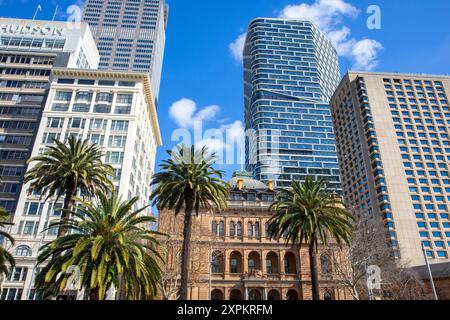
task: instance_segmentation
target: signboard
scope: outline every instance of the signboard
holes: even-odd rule
[[[61,27],[41,26],[16,25],[12,24],[0,24],[0,33],[4,34],[8,34],[15,35],[13,34],[22,35],[32,35],[53,36],[64,36],[65,32],[65,29]]]

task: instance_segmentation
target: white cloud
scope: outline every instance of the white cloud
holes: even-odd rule
[[[243,53],[246,39],[247,33],[243,33],[237,37],[235,41],[229,44],[229,49],[232,56],[236,61],[241,62],[242,62],[243,58]]]
[[[365,39],[357,42],[353,47],[352,53],[354,61],[353,69],[360,70],[372,70],[376,68],[379,62],[378,59],[378,52],[383,49],[382,44],[375,40],[369,39]]]
[[[240,144],[244,143],[245,141],[245,129],[242,121],[238,120],[230,124],[223,125],[220,129],[226,133],[227,141],[232,142],[236,142]]]
[[[197,112],[197,104],[192,100],[183,98],[173,103],[169,110],[170,117],[182,128],[188,128],[193,126],[197,122],[201,122],[208,121],[214,119],[219,112],[220,111],[220,107],[216,105],[211,105],[204,108]]]
[[[243,122],[239,120],[232,121],[228,118],[216,119],[221,107],[214,105],[208,106],[197,111],[197,105],[195,101],[186,98],[182,98],[172,104],[169,110],[169,115],[181,129],[173,138],[175,142],[178,139],[183,139],[182,143],[188,144],[193,144],[198,148],[205,146],[212,152],[215,152],[222,164],[225,160],[229,164],[235,164],[234,160],[239,162],[244,159],[243,155],[245,140],[245,131]],[[206,121],[215,122],[216,126],[213,125],[209,128],[204,125]]]
[[[297,5],[289,5],[283,8],[279,16],[280,18],[302,19],[310,19],[315,24],[324,32],[330,31],[337,23],[341,22],[344,16],[356,17],[359,11],[357,8],[348,3],[343,0],[317,0],[311,5],[304,3]]]
[[[287,5],[280,11],[278,17],[282,18],[299,19],[307,19],[312,21],[317,27],[323,31],[336,47],[339,55],[351,61],[353,69],[366,70],[373,70],[378,64],[378,54],[383,48],[382,44],[375,40],[366,38],[361,40],[351,37],[351,30],[346,26],[341,26],[345,18],[356,18],[361,10],[344,0],[316,0],[311,4],[304,3]],[[230,51],[233,57],[238,61],[242,61],[242,55],[246,34],[241,34],[234,42],[229,45]]]
[[[349,59],[353,62],[352,69],[361,70],[372,70],[378,66],[378,52],[383,49],[382,44],[375,40],[371,39],[356,40],[355,38],[350,38],[351,30],[345,26],[342,29],[331,31],[327,36],[333,43],[339,55]]]

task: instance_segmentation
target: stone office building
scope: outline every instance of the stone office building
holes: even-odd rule
[[[273,213],[269,211],[269,205],[274,202],[275,193],[270,182],[268,186],[259,181],[252,179],[250,173],[237,172],[229,183],[231,188],[227,209],[222,212],[213,212],[203,213],[198,217],[194,218],[192,236],[189,294],[191,300],[305,300],[312,299],[308,251],[306,247],[287,246],[283,240],[270,240],[268,236],[268,221]],[[165,286],[160,294],[160,299],[174,299],[176,295],[176,282],[173,278],[179,276],[179,268],[182,239],[183,215],[175,217],[172,211],[162,210],[160,214],[160,222],[159,231],[169,235],[168,240],[164,241],[166,264],[162,267]],[[341,300],[350,298],[346,289],[340,286],[334,277],[329,277],[331,265],[323,254],[319,265],[322,272],[328,274],[320,278],[321,298],[328,300],[334,299]],[[167,288],[170,282],[174,288]]]

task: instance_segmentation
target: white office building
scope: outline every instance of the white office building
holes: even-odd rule
[[[113,166],[116,172],[115,187],[124,200],[138,195],[140,199],[136,206],[140,208],[148,205],[150,193],[150,183],[155,165],[156,150],[162,143],[149,74],[137,72],[71,69],[53,69],[50,88],[32,152],[32,157],[42,153],[56,139],[63,141],[73,135],[86,139],[93,143],[101,145],[105,154],[104,162]],[[10,249],[16,260],[16,266],[12,274],[3,284],[3,289],[0,298],[9,300],[20,299],[35,299],[39,298],[32,286],[34,277],[37,271],[35,263],[39,248],[42,244],[55,239],[58,230],[43,231],[53,220],[58,219],[60,213],[57,209],[62,207],[62,202],[40,201],[38,195],[28,196],[26,184],[21,191],[14,220],[13,235],[16,240],[14,247]],[[151,214],[150,207],[146,213]]]

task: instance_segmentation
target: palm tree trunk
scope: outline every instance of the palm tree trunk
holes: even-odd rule
[[[309,257],[311,278],[312,290],[312,296],[313,300],[320,300],[320,292],[318,275],[317,264],[317,253],[316,249],[315,240],[313,239],[310,244],[309,247]]]
[[[76,194],[76,188],[71,188],[66,191],[63,207],[61,214],[61,221],[64,222],[68,220],[70,216],[70,211],[73,209],[74,201],[73,199]],[[58,238],[64,237],[66,235],[68,231],[66,227],[60,227],[58,231]]]
[[[99,297],[99,289],[97,288],[95,288],[90,290],[89,295],[90,300],[96,301],[100,300]]]
[[[191,202],[193,197],[186,197],[186,199],[190,199],[186,203],[185,214],[184,218],[183,241],[182,253],[181,270],[181,279],[180,300],[188,300],[188,276],[189,272],[190,252],[191,231],[192,223],[192,216],[193,206]]]

